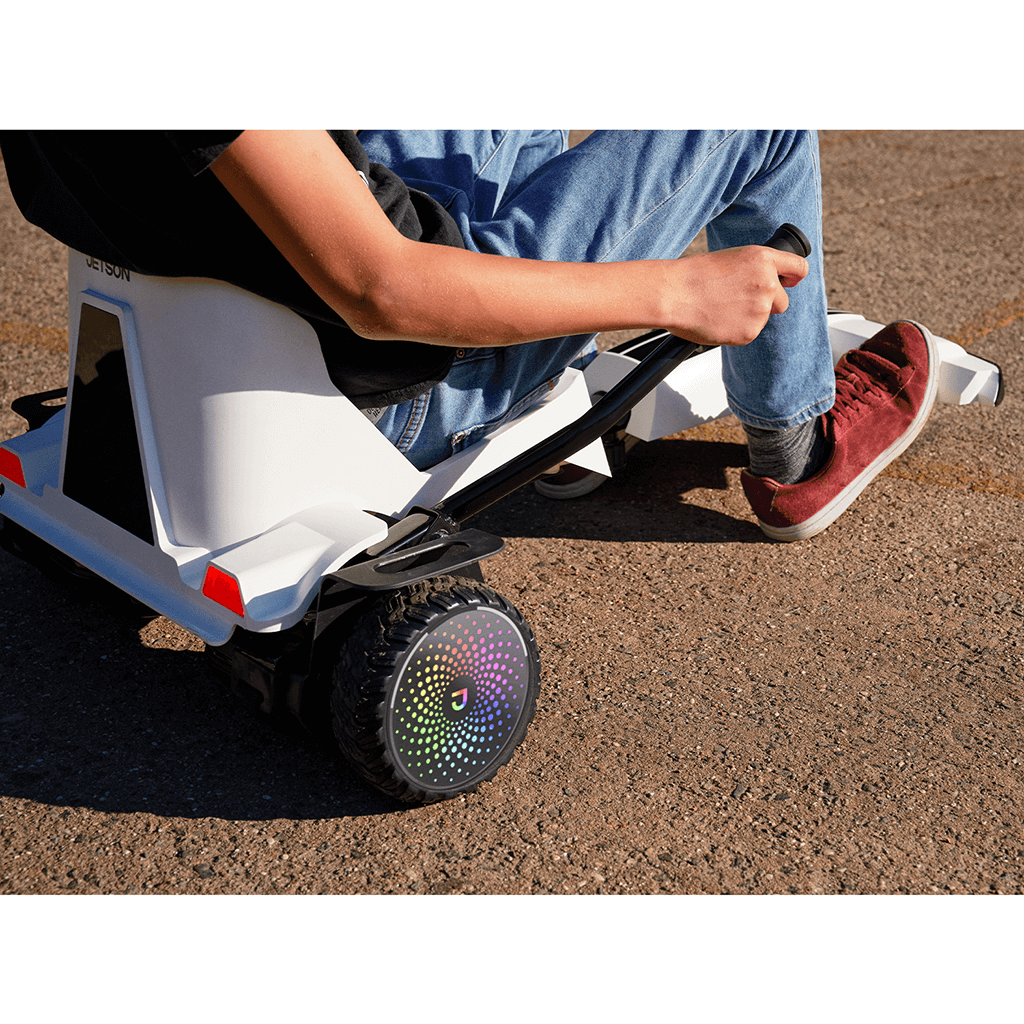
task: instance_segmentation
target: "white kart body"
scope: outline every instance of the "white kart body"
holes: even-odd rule
[[[577,419],[591,407],[591,394],[609,390],[637,361],[613,352],[602,353],[583,373],[568,369],[541,403],[471,447],[426,471],[418,471],[329,380],[314,330],[292,311],[227,284],[200,279],[168,279],[137,275],[72,252],[69,256],[69,387],[66,407],[41,426],[0,444],[0,514],[215,646],[226,642],[236,625],[252,632],[276,632],[298,623],[319,590],[321,579],[385,537],[389,525],[378,514],[399,518],[414,506],[431,506]],[[129,530],[65,493],[69,440],[75,428],[75,387],[85,390],[96,371],[93,334],[81,330],[84,307],[88,321],[120,334],[141,465],[140,502],[150,523]],[[627,430],[644,441],[663,437],[727,414],[719,351],[714,350],[683,363],[632,410]],[[998,368],[941,339],[940,402],[995,402],[999,387]],[[835,358],[869,337],[882,326],[851,314],[830,315],[829,330]],[[107,456],[102,439],[74,437],[77,478]],[[242,608],[233,610],[209,595],[211,566],[236,584]],[[610,472],[599,440],[572,456],[573,462],[598,472]]]

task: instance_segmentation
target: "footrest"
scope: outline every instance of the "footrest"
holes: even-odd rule
[[[1000,367],[996,364],[967,352],[958,345],[945,339],[936,338],[941,358],[941,364],[937,400],[946,403],[963,405],[975,402],[996,406],[1000,404],[1004,396],[1004,378]]]
[[[956,343],[933,334],[940,354],[940,371],[936,401],[949,404],[964,405],[977,402],[997,406],[1002,400],[1004,392],[1002,372],[998,365],[968,352]],[[836,361],[846,352],[858,347],[865,341],[874,336],[884,325],[870,321],[858,314],[829,311],[828,324],[833,356]]]

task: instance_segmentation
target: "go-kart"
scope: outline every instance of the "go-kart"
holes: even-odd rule
[[[103,582],[199,636],[235,691],[266,713],[293,719],[315,735],[332,729],[344,755],[373,786],[405,803],[424,803],[472,791],[512,758],[534,714],[541,662],[531,629],[517,610],[484,584],[479,564],[502,550],[503,540],[462,524],[476,513],[564,460],[610,476],[620,450],[603,438],[657,439],[728,414],[719,348],[703,348],[657,330],[600,355],[583,371],[568,369],[542,403],[426,472],[416,469],[329,380],[313,327],[292,311],[227,284],[207,280],[146,277],[72,251],[69,255],[69,383],[67,389],[19,398],[12,407],[28,421],[28,432],[0,443],[0,545],[52,575]],[[999,368],[937,338],[941,361],[938,400],[998,404],[1003,392]],[[882,327],[855,314],[829,313],[829,334],[836,360]],[[787,224],[767,244],[807,255],[808,242]]]

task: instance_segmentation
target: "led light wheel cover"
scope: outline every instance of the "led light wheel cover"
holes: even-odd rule
[[[420,638],[399,668],[385,721],[388,742],[396,767],[415,784],[436,792],[463,790],[485,775],[512,741],[517,741],[517,730],[529,703],[533,653],[521,630],[505,613],[492,607],[478,606],[455,612]]]

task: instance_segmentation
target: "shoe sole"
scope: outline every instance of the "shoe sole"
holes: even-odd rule
[[[552,500],[567,500],[581,497],[595,490],[612,478],[599,473],[593,472],[588,476],[582,478],[574,484],[564,485],[554,484],[542,476],[534,481],[534,489],[541,495]],[[639,438],[627,434],[623,440],[626,454],[639,442]]]
[[[816,514],[802,523],[787,527],[775,527],[758,519],[759,528],[770,538],[779,541],[790,542],[808,539],[825,530],[851,505],[867,486],[885,467],[899,456],[918,436],[929,416],[936,399],[940,370],[940,359],[936,342],[928,329],[915,321],[909,320],[924,335],[929,357],[929,379],[924,400],[917,415],[906,432],[867,467],[842,491]]]
[[[572,484],[560,485],[551,484],[538,477],[534,482],[534,489],[541,495],[552,500],[565,500],[581,497],[595,490],[605,483],[609,478],[597,473],[593,473]]]

